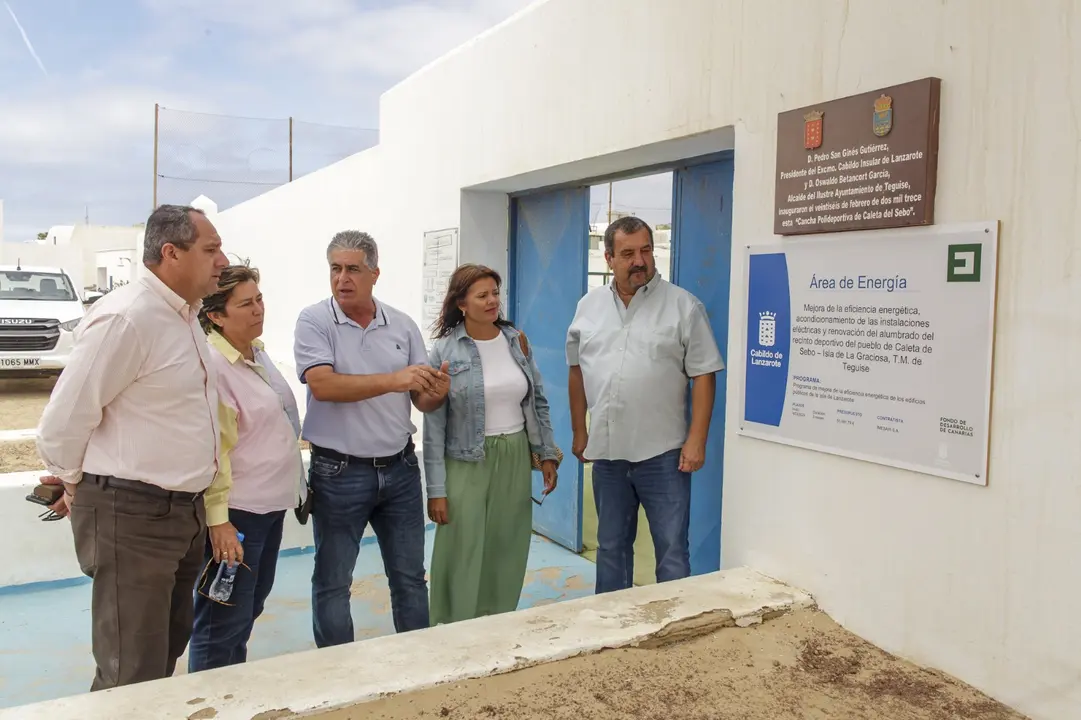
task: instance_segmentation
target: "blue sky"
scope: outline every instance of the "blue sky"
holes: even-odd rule
[[[7,9],[0,2],[0,199],[4,199],[5,241],[26,240],[54,225],[81,222],[87,206],[92,224],[133,224],[145,220],[152,201],[154,103],[180,110],[266,118],[294,117],[299,121],[362,128],[377,128],[379,95],[418,68],[528,5],[530,0],[24,0],[7,0],[43,65],[39,67]],[[244,179],[281,176],[282,124],[233,124],[195,115],[163,115],[162,162],[181,174],[200,164],[209,171],[245,171]],[[301,125],[293,137],[299,173],[320,162],[320,156],[374,142],[375,132],[323,131],[317,144],[314,128],[307,128],[307,157],[300,146]],[[190,200],[185,184],[161,182],[159,200]],[[221,154],[234,155],[230,167],[206,168]]]

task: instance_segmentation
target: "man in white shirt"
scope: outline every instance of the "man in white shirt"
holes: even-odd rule
[[[37,434],[38,451],[49,472],[63,482],[80,567],[92,580],[92,647],[97,667],[92,691],[168,677],[190,639],[193,621],[193,590],[201,569],[206,530],[203,495],[216,473],[219,436],[217,391],[206,340],[197,318],[202,298],[216,289],[221,270],[228,265],[217,231],[200,209],[164,204],[151,214],[146,224],[143,262],[149,272],[139,280],[111,292],[95,304],[76,329],[74,351],[44,411]]]
[[[605,256],[614,278],[610,285],[593,289],[580,300],[567,336],[566,351],[569,368],[569,401],[573,435],[572,450],[581,462],[593,462],[592,478],[598,518],[597,593],[630,588],[633,580],[633,551],[640,505],[645,510],[656,553],[656,578],[659,583],[689,576],[689,516],[692,474],[703,467],[716,387],[715,375],[725,368],[703,304],[691,293],[662,279],[655,268],[652,228],[636,217],[624,217],[610,224],[604,236]],[[687,419],[688,384],[690,388],[691,418]]]

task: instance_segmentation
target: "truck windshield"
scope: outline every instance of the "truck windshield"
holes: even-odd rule
[[[63,274],[17,271],[0,271],[0,300],[34,300],[73,301],[77,299],[73,288],[68,278]]]

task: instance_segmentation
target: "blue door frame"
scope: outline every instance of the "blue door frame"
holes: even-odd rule
[[[573,551],[582,550],[582,467],[570,453],[571,437],[564,338],[579,299],[587,292],[589,186],[545,190],[512,198],[509,251],[509,303],[512,321],[528,334],[546,388],[556,440],[565,455],[559,474],[559,488],[539,507],[534,506],[534,530]],[[705,305],[714,335],[727,363],[732,240],[733,157],[729,151],[688,162],[680,167],[654,168],[655,172],[673,171],[672,282],[690,291]],[[689,539],[692,575],[720,569],[722,499],[727,375],[719,372],[705,465],[693,477]],[[534,471],[533,494],[538,498],[541,486],[540,474]]]
[[[579,300],[587,291],[589,187],[577,187],[518,197],[512,203],[510,258],[510,314],[512,322],[526,333],[546,391],[556,442],[565,455],[559,470],[558,488],[539,506],[533,505],[533,530],[576,553],[582,551],[582,467],[570,451],[572,436],[567,386],[569,374],[565,354],[566,332],[572,320]],[[543,488],[541,473],[533,471],[533,496],[540,499]]]
[[[676,169],[673,178],[673,244],[672,281],[696,296],[705,306],[716,341],[727,364],[732,253],[732,215],[733,159],[731,155],[718,161]],[[726,372],[716,374],[716,392],[704,467],[693,475],[689,537],[691,572],[695,575],[719,570],[721,554],[721,523],[726,403]]]

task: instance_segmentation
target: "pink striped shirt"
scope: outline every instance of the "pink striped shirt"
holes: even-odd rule
[[[255,362],[249,361],[220,334],[213,331],[208,338],[212,366],[217,372],[220,404],[221,456],[218,472],[205,498],[208,525],[213,526],[228,522],[228,508],[261,514],[295,508],[302,493],[303,469],[298,442],[300,423],[296,401],[292,391],[259,342],[254,343]]]
[[[151,272],[146,277],[111,292],[96,303],[76,328],[74,351],[45,408],[37,432],[37,449],[49,472],[69,483],[79,483],[84,472],[145,482],[173,491],[198,492],[206,490],[216,473],[219,435],[216,375],[209,367],[211,353],[197,319],[200,303],[188,304]]]

